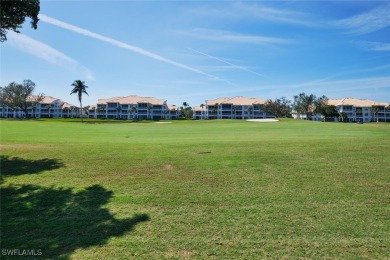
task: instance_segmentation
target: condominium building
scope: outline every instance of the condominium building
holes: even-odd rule
[[[390,122],[390,111],[386,108],[388,108],[390,104],[385,102],[378,102],[370,100],[364,99],[346,98],[341,99],[329,99],[328,104],[336,106],[337,111],[340,113],[345,112],[347,116],[346,121],[350,121],[357,122],[355,121],[366,122],[376,121],[381,122]],[[373,109],[374,106],[377,109]]]
[[[30,96],[28,100],[30,102],[30,106],[28,108],[28,113],[29,117],[34,118],[62,118],[79,117],[80,113],[80,109],[79,108],[64,101],[60,99],[49,96],[44,96],[40,102],[36,102],[38,96]],[[25,116],[24,112],[19,109],[13,109],[9,107],[4,105],[0,105],[0,117],[5,118],[24,118]]]
[[[194,119],[258,119],[262,118],[273,117],[271,115],[267,115],[267,113],[263,110],[263,106],[266,101],[262,99],[256,98],[250,98],[239,96],[231,98],[219,98],[212,100],[206,100],[205,104],[194,108]]]
[[[390,122],[390,110],[388,110],[390,104],[385,102],[378,102],[366,99],[346,98],[340,99],[329,99],[327,104],[335,106],[337,111],[340,115],[345,113],[346,117],[342,121],[349,122]],[[295,112],[293,112],[293,117],[296,119],[306,119],[306,115],[302,115]],[[324,119],[320,114],[316,114],[312,116],[312,120],[320,121]],[[339,118],[334,118],[334,121],[339,121],[341,117]]]
[[[124,97],[114,97],[106,99],[99,99],[97,105],[90,108],[88,113],[91,118],[123,119],[136,119],[141,120],[150,119],[154,120],[167,119],[178,119],[178,112],[175,106],[168,106],[166,100],[149,97],[141,97],[133,95]]]

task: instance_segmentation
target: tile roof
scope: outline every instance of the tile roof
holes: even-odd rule
[[[43,96],[43,98],[40,103],[43,104],[50,104],[58,100],[62,101],[60,99],[49,96]],[[39,96],[33,95],[32,95],[27,98],[28,101],[36,101],[38,97]]]
[[[206,104],[210,106],[212,106],[216,104],[216,103],[220,104],[224,104],[243,105],[264,104],[267,101],[259,98],[249,98],[241,96],[235,96],[237,97],[229,98],[219,98],[212,100],[206,100]]]
[[[70,109],[74,107],[77,107],[73,105],[66,102],[65,101],[62,105],[61,109]]]
[[[203,108],[200,106],[196,106],[192,109],[195,111],[206,111],[206,106],[203,107]]]
[[[347,98],[344,98],[340,99],[329,99],[328,102],[329,105],[339,106],[346,105],[358,107],[362,107],[381,106],[389,106],[390,104],[385,102],[378,102],[371,100],[365,99]]]
[[[131,96],[121,97],[114,97],[106,99],[98,99],[98,104],[114,103],[125,104],[130,104],[145,103],[149,103],[153,105],[163,105],[165,102],[165,100],[152,97],[141,97],[133,95],[129,95]]]

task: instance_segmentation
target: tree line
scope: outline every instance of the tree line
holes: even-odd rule
[[[293,111],[298,114],[304,115],[307,120],[311,120],[314,115],[319,114],[325,118],[325,122],[329,118],[338,118],[342,121],[347,121],[347,113],[343,112],[339,113],[334,105],[328,105],[328,98],[325,96],[318,97],[313,94],[300,93],[300,94],[294,96],[294,100],[292,101],[284,97],[273,99],[275,100],[269,99],[262,105],[262,110],[278,118],[291,118]],[[12,82],[4,87],[0,87],[0,106],[7,106],[14,110],[20,110],[25,114],[25,118],[29,118],[28,108],[32,107],[34,109],[36,105],[43,100],[44,94],[40,93],[34,96],[35,88],[35,83],[30,80],[25,80],[21,83]],[[89,86],[86,86],[84,81],[76,80],[70,85],[73,87],[70,94],[77,94],[80,105],[80,111],[86,110],[82,106],[82,98],[83,94],[89,95],[86,90]],[[193,119],[193,110],[187,102],[183,102],[181,107],[173,109],[178,110],[180,118],[187,119]],[[379,109],[378,106],[371,106],[371,111],[374,115],[378,113]],[[214,105],[211,112],[216,114],[217,109],[217,105]],[[249,105],[248,109],[248,113],[252,113],[253,107]],[[360,108],[357,108],[356,113],[361,113]],[[200,105],[203,109],[205,105]],[[386,108],[390,110],[390,106]],[[82,121],[83,121],[82,116],[80,116]]]
[[[12,82],[5,86],[0,88],[0,106],[6,106],[14,110],[19,110],[23,112],[26,118],[30,118],[29,112],[29,108],[35,109],[36,105],[42,101],[44,97],[44,93],[41,93],[34,95],[36,85],[33,81],[29,80],[25,80],[21,83]],[[79,80],[75,80],[71,85],[73,88],[70,94],[77,94],[80,105],[80,111],[84,110],[83,109],[82,104],[82,94],[88,94],[86,90],[89,86],[86,86],[84,81]],[[82,122],[83,121],[82,116],[80,116]]]

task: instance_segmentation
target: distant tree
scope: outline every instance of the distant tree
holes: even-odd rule
[[[325,96],[321,96],[323,97],[315,98],[315,99],[313,103],[314,107],[314,113],[320,114],[324,116],[327,112],[328,108],[329,110],[328,103],[328,98]]]
[[[265,103],[263,107],[264,111],[278,118],[285,117],[291,117],[291,101],[285,98],[286,97],[282,97],[274,100],[268,99]]]
[[[180,107],[180,114],[182,118],[187,119],[191,119],[193,116],[193,111],[192,109],[187,102],[183,102],[183,106]]]
[[[105,111],[105,106],[103,105],[98,105],[97,108],[98,113],[97,117],[102,116],[103,117],[102,113]]]
[[[138,109],[134,106],[133,106],[128,110],[129,111],[127,112],[132,114],[132,118],[134,121],[135,117],[135,113],[137,110]]]
[[[89,95],[88,94],[86,90],[89,87],[87,86],[86,86],[84,81],[78,80],[76,80],[70,85],[74,87],[71,92],[70,94],[76,94],[78,95],[78,99],[80,103],[80,114],[81,122],[83,122],[82,113],[83,109],[82,108],[82,95],[85,94]]]
[[[51,106],[52,105],[48,104],[44,107],[48,110],[48,116],[50,119],[51,114],[50,116]]]
[[[234,119],[236,119],[236,111],[238,110],[238,106],[234,105],[232,107],[232,112],[234,116]]]
[[[300,93],[299,95],[294,96],[294,101],[292,106],[295,111],[300,114],[304,114],[306,115],[306,119],[311,120],[314,109],[315,108],[316,96],[312,94],[308,95],[304,93]]]
[[[148,112],[147,118],[150,119],[151,119],[151,114],[150,114],[153,108],[153,105],[149,104],[147,106],[147,114]]]
[[[202,103],[200,106],[202,110],[201,113],[201,118],[204,119],[204,109],[205,105]]]
[[[117,113],[117,119],[121,118],[120,117],[120,114],[121,110],[122,110],[120,105],[118,105],[116,109]]]
[[[217,103],[215,103],[213,107],[212,105],[211,112],[211,114],[216,116],[218,119],[218,108],[219,104]]]
[[[346,112],[342,112],[339,114],[339,118],[340,117],[342,122],[346,122],[347,118],[348,118],[348,114]]]
[[[355,122],[358,121],[357,118],[358,114],[361,114],[362,112],[362,108],[360,107],[356,107],[355,110]]]
[[[249,118],[252,118],[253,106],[251,105],[247,107],[247,111],[249,115]]]
[[[378,112],[379,110],[378,106],[373,105],[373,106],[370,107],[370,110],[373,115],[373,119],[375,122],[375,114],[376,116],[377,121],[376,119],[376,121],[379,122]]]
[[[0,42],[3,42],[7,40],[6,34],[9,29],[17,33],[20,33],[19,29],[25,21],[26,16],[27,17],[31,18],[31,24],[32,28],[37,29],[37,24],[39,20],[38,16],[40,9],[40,0],[2,0],[0,3]]]
[[[316,98],[314,102],[314,112],[323,116],[325,121],[328,121],[329,118],[338,118],[339,116],[336,106],[328,104],[328,98],[325,96],[321,96],[323,97]]]
[[[338,118],[340,115],[337,110],[336,106],[332,105],[326,105],[321,109],[320,114],[324,117],[325,121],[330,118]]]
[[[9,83],[9,85],[1,88],[0,91],[0,103],[11,108],[15,110],[20,110],[24,113],[26,118],[29,118],[30,116],[28,112],[29,107],[33,108],[40,102],[42,101],[44,95],[43,93],[33,96],[35,89],[35,83],[30,80],[24,80],[22,84],[17,83],[13,82]]]

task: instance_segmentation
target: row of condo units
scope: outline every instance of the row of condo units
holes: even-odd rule
[[[116,97],[105,99],[99,99],[96,105],[89,106],[88,110],[83,111],[84,116],[91,118],[117,119],[158,120],[165,119],[170,120],[180,118],[180,112],[179,108],[173,105],[168,105],[166,100],[149,97],[141,97],[133,95],[124,97]],[[206,100],[205,104],[193,108],[193,119],[257,119],[274,117],[273,115],[265,112],[264,109],[265,100],[257,98],[250,98],[239,96],[231,98],[219,98],[211,100]],[[354,122],[358,121],[365,122],[375,121],[384,122],[390,122],[390,118],[389,103],[372,101],[372,100],[348,98],[341,99],[329,99],[327,104],[335,106],[338,113],[346,112],[345,121]],[[32,95],[30,98],[32,106],[28,109],[29,117],[36,118],[71,118],[80,116],[80,109],[76,106],[63,101],[60,99],[46,96],[39,102],[33,102],[36,97]],[[19,110],[0,105],[0,117],[13,118],[20,118],[24,117],[24,113]],[[305,119],[306,115],[301,115],[293,111],[292,116],[297,119]],[[320,121],[324,119],[319,115],[313,115],[311,119]],[[378,111],[371,110],[374,105]],[[335,122],[339,118],[334,118]]]
[[[343,98],[341,99],[329,99],[327,103],[329,105],[336,106],[336,111],[340,114],[345,112],[346,118],[343,118],[343,121],[348,122],[390,122],[390,103],[371,101],[373,100],[350,98]],[[306,115],[299,114],[293,111],[293,118],[298,119],[306,119]],[[325,119],[319,114],[314,114],[311,119],[317,121],[322,121]],[[330,121],[340,121],[341,117],[335,118]]]
[[[40,102],[36,102],[38,96],[30,96],[27,102],[30,102],[30,106],[28,108],[28,113],[29,117],[34,118],[68,118],[79,117],[80,113],[80,108],[63,101],[60,99],[49,96],[44,96]],[[25,116],[24,112],[19,109],[14,109],[4,105],[0,104],[0,117],[5,118],[24,118]]]
[[[194,119],[260,119],[264,118],[273,117],[273,115],[267,113],[263,110],[263,106],[266,101],[262,99],[256,98],[250,98],[239,96],[231,98],[219,98],[212,100],[206,100],[205,105],[203,104],[194,108]]]
[[[105,99],[99,99],[96,106],[89,106],[88,115],[91,118],[123,119],[126,120],[134,119],[141,120],[179,119],[179,112],[176,106],[168,105],[166,100],[149,97],[141,97],[133,95],[124,97],[116,97]]]

